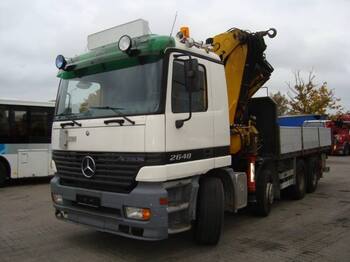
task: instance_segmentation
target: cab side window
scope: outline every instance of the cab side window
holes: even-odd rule
[[[172,101],[172,113],[182,113],[189,112],[189,93],[186,88],[185,83],[185,79],[184,62],[180,60],[174,60],[173,64],[172,95],[171,93]],[[207,100],[207,85],[205,67],[202,65],[198,65],[199,74],[198,81],[200,81],[200,90],[197,92],[192,92],[192,112],[202,112],[206,111],[208,107]]]

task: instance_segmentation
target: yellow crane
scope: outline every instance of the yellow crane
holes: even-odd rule
[[[229,116],[231,131],[231,145],[230,150],[231,154],[236,154],[243,151],[250,153],[256,153],[257,147],[257,131],[254,125],[254,119],[250,119],[247,115],[247,107],[248,101],[263,85],[269,78],[273,70],[272,66],[266,61],[264,53],[266,46],[264,40],[264,36],[268,36],[271,38],[276,37],[277,31],[272,28],[266,31],[252,33],[234,28],[224,33],[217,35],[212,38],[207,39],[207,43],[212,46],[212,51],[219,55],[225,67],[226,80],[227,84],[229,109]]]

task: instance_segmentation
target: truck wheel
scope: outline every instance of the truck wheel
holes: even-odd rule
[[[296,200],[302,199],[305,195],[306,191],[306,178],[305,173],[306,173],[304,161],[302,160],[298,160],[297,163],[297,167],[295,181],[295,186],[294,184],[291,188],[291,193],[292,197]]]
[[[271,210],[271,207],[273,203],[274,199],[274,191],[273,178],[271,170],[264,168],[260,174],[259,174],[257,179],[256,196],[256,200],[257,202],[255,207],[255,211],[257,215],[262,216],[268,216]]]
[[[197,243],[202,244],[206,244],[213,245],[217,244],[220,238],[222,230],[223,225],[224,213],[224,192],[223,185],[220,179],[213,177],[208,177],[201,180],[199,190],[197,204],[197,218],[195,223],[194,234],[195,239]]]
[[[7,171],[5,167],[1,162],[0,164],[0,187],[3,187],[4,186],[7,179],[6,180],[7,176]]]
[[[350,155],[350,148],[349,144],[347,144],[344,146],[343,155],[345,156]]]
[[[312,193],[317,189],[319,177],[319,164],[317,160],[315,159],[311,159],[309,160],[307,176],[306,191],[308,193]]]

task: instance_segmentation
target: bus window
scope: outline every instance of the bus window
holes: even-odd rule
[[[9,138],[10,134],[9,116],[9,110],[0,107],[0,138]]]
[[[30,132],[30,138],[31,142],[37,142],[50,143],[50,125],[49,116],[48,112],[42,111],[31,111]]]
[[[18,141],[18,142],[27,140],[28,136],[28,126],[27,111],[19,111],[15,110],[14,113],[13,132],[12,134],[16,141],[17,139]]]

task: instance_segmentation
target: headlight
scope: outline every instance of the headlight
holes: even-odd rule
[[[128,51],[131,48],[132,44],[132,40],[129,35],[124,35],[120,37],[118,44],[119,49],[124,52]]]
[[[135,219],[137,220],[141,220],[145,221],[150,219],[151,215],[151,213],[150,209],[146,208],[129,207],[125,207],[125,214],[127,218]]]
[[[55,64],[56,62],[56,67],[59,69],[64,69],[67,63],[67,62],[63,55],[58,55],[56,58]]]
[[[63,204],[63,198],[61,194],[53,193],[51,193],[52,199],[53,202],[60,205],[61,204]]]

